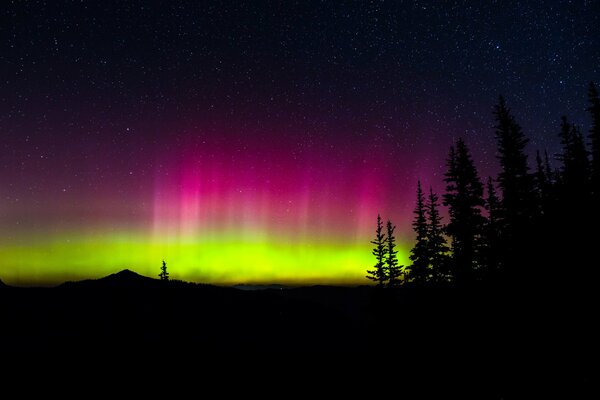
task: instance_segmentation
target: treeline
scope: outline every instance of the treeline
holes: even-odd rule
[[[380,215],[377,220],[377,227],[373,253],[377,260],[373,269],[368,271],[367,277],[377,282],[378,286],[393,286],[403,283],[423,284],[427,283],[448,282],[461,286],[480,281],[499,283],[591,283],[596,281],[597,275],[595,264],[599,225],[598,210],[600,195],[600,100],[595,83],[589,83],[587,110],[592,120],[588,135],[563,115],[557,128],[557,135],[561,144],[561,153],[551,156],[545,151],[537,151],[535,159],[530,163],[527,150],[528,140],[502,96],[494,108],[495,132],[500,173],[495,177],[480,178],[466,141],[459,139],[449,150],[445,180],[445,191],[441,198],[430,188],[425,193],[419,181],[417,185],[413,225],[416,240],[410,254],[411,266],[398,266],[395,248],[394,227],[389,220],[385,231]],[[447,207],[448,222],[444,224],[440,215],[440,206]],[[557,162],[558,168],[552,168],[551,157]]]

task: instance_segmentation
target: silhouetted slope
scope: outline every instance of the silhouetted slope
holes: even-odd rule
[[[173,355],[187,355],[191,352],[229,354],[272,352],[336,352],[351,356],[366,355],[387,360],[398,360],[398,367],[430,372],[436,367],[447,377],[457,374],[471,382],[483,382],[487,385],[504,385],[520,376],[550,374],[570,377],[579,384],[590,376],[580,359],[581,355],[588,354],[598,332],[582,310],[582,300],[558,301],[555,292],[507,291],[505,287],[483,286],[464,289],[448,286],[406,286],[393,290],[378,290],[372,287],[339,287],[317,286],[288,289],[246,290],[148,278],[127,270],[100,279],[69,283],[53,288],[21,288],[6,286],[0,293],[2,312],[1,342],[9,352],[37,352],[50,350],[64,352],[98,351],[128,355],[132,351],[150,352],[165,351]]]
[[[159,284],[159,280],[141,275],[128,269],[124,269],[116,273],[97,279],[91,279],[79,281],[70,281],[58,286],[66,287],[79,286],[95,286],[99,287],[116,286],[136,287],[143,286],[151,286]]]
[[[112,350],[117,348],[140,349],[151,347],[162,341],[174,352],[196,350],[214,351],[313,350],[341,350],[360,338],[353,336],[349,317],[334,307],[293,298],[285,298],[269,291],[246,291],[230,288],[173,281],[166,282],[142,276],[126,270],[100,279],[66,283],[54,288],[17,288],[2,300],[10,310],[6,315],[6,328],[0,334],[2,339],[28,350],[62,349],[71,350],[91,345]]]
[[[136,273],[128,269],[125,269],[117,273],[112,274],[102,278],[98,279],[98,282],[114,283],[121,284],[143,284],[157,281],[157,279],[150,278]]]

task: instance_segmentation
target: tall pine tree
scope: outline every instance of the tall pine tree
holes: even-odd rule
[[[497,231],[500,229],[499,224],[498,217],[500,210],[500,200],[497,195],[493,181],[491,177],[488,177],[487,186],[487,195],[485,203],[485,207],[488,213],[488,225],[493,226]]]
[[[539,151],[539,149],[536,153],[536,163],[535,182],[536,192],[539,204],[539,213],[544,215],[547,211],[547,206],[549,194],[549,177],[547,176],[543,161]]]
[[[430,262],[429,258],[427,238],[428,234],[426,214],[425,203],[425,197],[419,180],[417,183],[417,197],[416,206],[414,212],[414,219],[412,225],[413,229],[416,234],[415,244],[409,257],[412,262],[409,272],[408,279],[417,283],[422,283],[426,281],[429,274],[428,267]]]
[[[429,261],[431,278],[434,282],[447,281],[449,278],[449,265],[448,248],[445,236],[443,231],[442,218],[439,212],[438,196],[433,191],[430,186],[428,201],[426,205],[427,220],[426,241],[427,254]]]
[[[535,278],[534,266],[539,264],[534,258],[532,249],[538,244],[532,243],[532,238],[538,239],[539,235],[535,230],[539,208],[536,204],[536,200],[533,175],[529,175],[528,158],[525,150],[528,142],[519,125],[506,105],[504,99],[500,97],[494,111],[496,121],[495,132],[498,145],[498,157],[501,169],[498,178],[499,187],[502,195],[500,219],[502,226],[502,232],[501,243],[503,247],[500,252],[503,271],[503,278],[515,283],[520,282],[524,283]]]
[[[546,189],[544,192],[544,197],[543,210],[545,215],[549,216],[554,214],[556,210],[556,195],[558,183],[560,179],[559,173],[555,170],[553,170],[551,165],[549,155],[546,149],[544,152],[544,172],[546,179]]]
[[[545,149],[544,156],[544,169],[546,177],[551,188],[555,183],[555,180],[553,171],[550,162],[548,153]]]
[[[567,206],[572,206],[575,204],[581,204],[587,199],[590,192],[589,184],[590,168],[583,136],[577,126],[570,124],[564,115],[561,119],[561,125],[559,135],[562,147],[562,152],[558,155],[558,159],[562,162],[562,166],[561,170],[562,174],[561,187],[562,191],[561,196],[563,200],[568,203]]]
[[[572,156],[573,168],[575,172],[573,178],[574,191],[580,196],[580,201],[585,201],[588,197],[591,191],[589,186],[590,178],[590,164],[584,138],[580,131],[579,127],[573,124],[571,129],[572,141]]]
[[[594,206],[590,201],[590,170],[588,157],[583,136],[577,126],[569,123],[563,115],[559,134],[562,146],[562,150],[558,157],[561,162],[561,179],[557,186],[558,208],[553,223],[560,233],[568,232],[557,245],[563,246],[570,251],[555,256],[555,260],[561,258],[563,263],[569,263],[569,273],[565,275],[565,279],[585,280],[590,271],[586,267],[595,256],[591,250],[596,245],[595,241],[590,240],[589,228],[598,222],[593,221],[594,213]]]
[[[394,249],[396,248],[394,233],[396,227],[392,223],[389,219],[387,223],[386,252],[385,267],[388,280],[388,287],[394,287],[400,285],[400,278],[402,274],[402,267],[398,263],[397,255],[398,251]]]
[[[527,157],[525,150],[528,140],[523,133],[521,128],[511,113],[510,109],[506,106],[504,99],[501,95],[495,109],[494,113],[496,121],[496,138],[498,142],[498,157],[501,168],[498,179],[499,185],[502,192],[502,209],[508,236],[512,236],[522,228],[531,217],[534,206],[533,194],[534,190],[532,178],[528,172]]]
[[[483,196],[483,187],[468,148],[463,140],[459,139],[456,144],[456,150],[451,147],[447,165],[448,171],[445,176],[446,188],[446,193],[443,197],[445,205],[449,207],[449,214],[450,220],[446,229],[452,240],[452,276],[460,284],[470,281],[474,278],[474,272],[479,266],[479,249],[482,230],[485,218],[481,215],[481,209],[484,205]]]
[[[380,215],[378,213],[377,222],[376,235],[374,240],[370,242],[375,246],[372,251],[372,253],[376,259],[376,263],[373,270],[367,270],[367,278],[377,282],[377,287],[383,287],[388,278],[386,272],[385,264],[386,252],[386,246],[385,235],[383,229],[383,223]]]
[[[488,177],[486,188],[485,208],[487,212],[487,219],[484,228],[482,252],[483,250],[483,259],[482,263],[485,270],[482,274],[484,276],[489,276],[495,273],[500,267],[500,255],[501,247],[500,243],[501,237],[501,226],[499,218],[500,208],[500,200],[497,195],[492,177]]]
[[[563,173],[569,169],[570,160],[571,158],[572,144],[571,125],[568,121],[566,116],[562,116],[561,119],[560,131],[559,132],[560,143],[562,147],[562,151],[557,157],[563,164]]]

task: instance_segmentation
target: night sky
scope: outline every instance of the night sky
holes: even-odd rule
[[[355,2],[184,2],[90,1],[4,2],[0,12],[0,279],[11,284],[39,284],[98,277],[126,268],[155,277],[164,257],[173,278],[216,283],[365,283],[365,270],[373,265],[369,242],[378,212],[398,225],[400,261],[406,263],[413,237],[410,226],[417,179],[441,193],[446,154],[452,141],[462,136],[471,148],[482,177],[497,172],[492,107],[502,93],[531,141],[529,148],[557,153],[559,117],[564,114],[587,131],[586,88],[590,80],[600,81],[600,1],[551,1]]]

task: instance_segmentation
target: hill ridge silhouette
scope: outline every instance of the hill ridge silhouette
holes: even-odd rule
[[[74,281],[67,281],[57,286],[58,288],[63,287],[97,286],[101,287],[106,286],[129,287],[133,287],[154,286],[160,284],[160,280],[143,275],[126,268],[119,271],[99,278],[78,280]]]
[[[96,281],[101,281],[105,282],[109,281],[120,282],[126,282],[133,281],[137,282],[148,281],[159,281],[157,279],[142,275],[136,272],[126,268],[118,272],[96,279]]]

